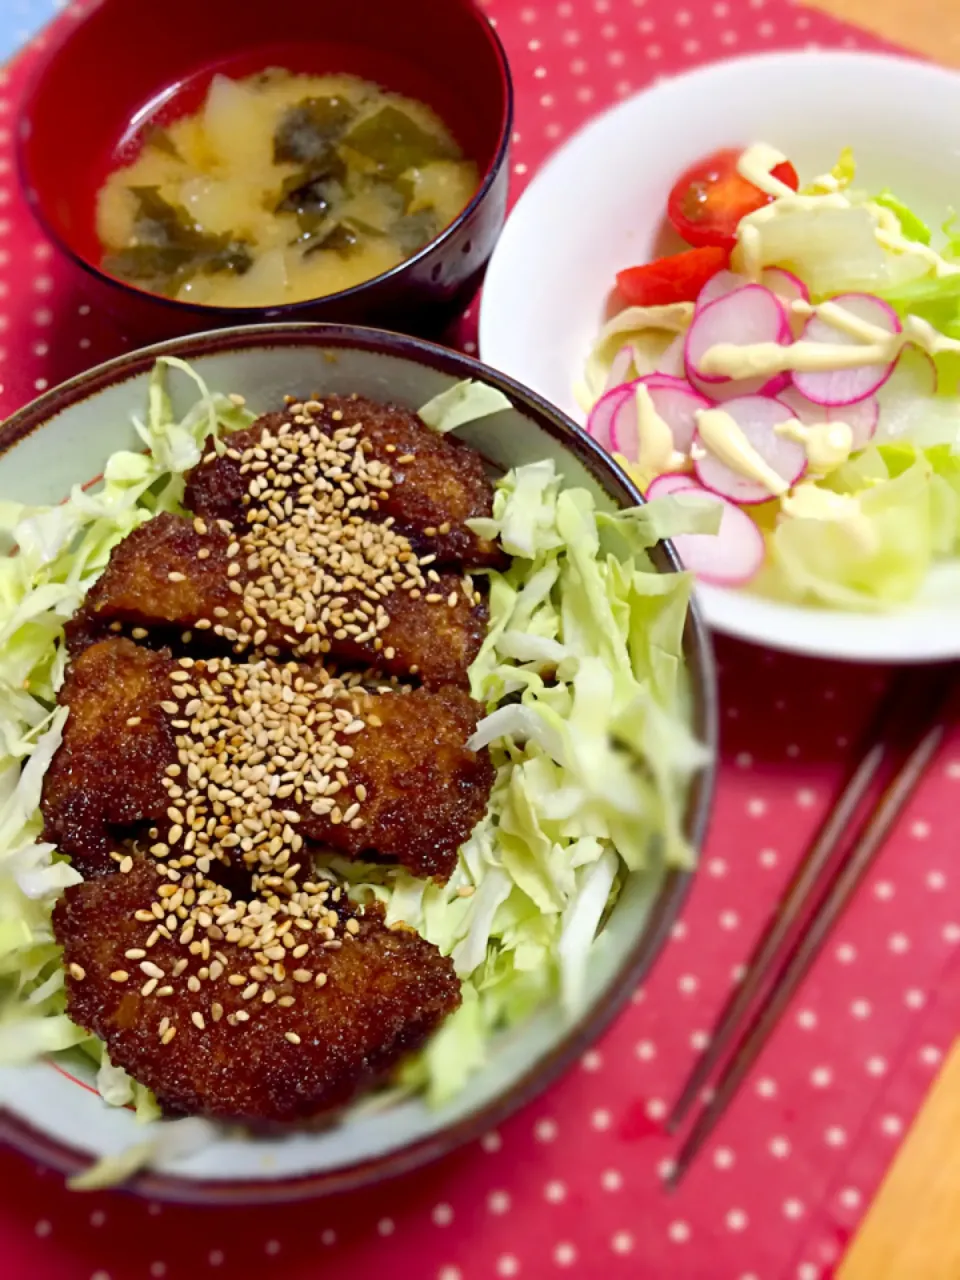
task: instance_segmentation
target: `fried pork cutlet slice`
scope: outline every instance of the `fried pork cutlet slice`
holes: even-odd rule
[[[86,877],[109,872],[125,854],[128,837],[154,830],[145,842],[152,854],[179,869],[196,865],[205,873],[215,861],[227,861],[257,873],[267,887],[286,892],[310,873],[309,841],[355,856],[395,860],[419,875],[449,879],[460,847],[485,812],[495,772],[487,754],[466,749],[481,708],[460,690],[371,693],[315,669],[272,663],[242,664],[223,659],[193,662],[119,638],[92,645],[71,665],[59,700],[70,708],[62,742],[46,774],[41,802],[46,834]]]
[[[66,628],[71,654],[110,633],[111,623],[178,634],[188,630],[195,641],[204,636],[218,637],[242,651],[250,647],[274,656],[314,657],[321,653],[354,665],[374,666],[390,675],[415,676],[428,688],[467,683],[467,669],[479,651],[487,630],[488,604],[456,573],[437,574],[413,589],[340,589],[343,582],[334,579],[314,593],[309,588],[316,580],[316,569],[310,575],[307,589],[291,574],[287,588],[279,589],[277,575],[250,568],[248,556],[231,550],[243,544],[214,525],[199,533],[192,520],[165,513],[146,522],[114,548],[105,572],[89,592],[84,606]]]
[[[460,989],[451,961],[410,929],[387,930],[376,909],[358,910],[326,898],[324,927],[291,927],[292,917],[252,911],[254,904],[206,904],[211,913],[228,916],[238,908],[258,938],[251,946],[229,941],[217,924],[205,933],[199,921],[190,945],[159,932],[151,907],[160,891],[173,888],[150,862],[137,858],[131,870],[70,887],[53,912],[55,934],[64,951],[68,1015],[105,1042],[110,1060],[155,1093],[164,1110],[259,1126],[304,1121],[343,1104],[388,1072],[404,1054],[418,1047],[460,1003]],[[271,927],[279,939],[268,949],[285,956],[285,963],[272,962],[259,943]],[[191,882],[185,893],[216,895]],[[194,923],[189,908],[178,905],[185,923]]]
[[[120,850],[124,837],[148,822],[164,820],[170,802],[163,781],[167,767],[177,762],[174,728],[160,704],[169,697],[170,661],[127,640],[115,640],[94,646],[70,667],[58,701],[70,708],[61,743],[44,777],[41,805],[44,821],[44,838],[57,845],[84,876],[115,870],[116,862],[110,855]]]
[[[431,430],[415,414],[392,405],[382,405],[361,397],[329,396],[288,411],[263,415],[248,429],[229,438],[230,455],[217,455],[212,448],[188,477],[185,506],[206,519],[226,519],[240,528],[245,521],[249,472],[245,472],[243,459],[261,444],[265,431],[272,438],[285,426],[296,432],[315,424],[328,439],[358,424],[359,446],[368,461],[379,463],[386,482],[376,497],[378,516],[391,518],[397,530],[409,539],[418,553],[435,555],[439,563],[457,562],[469,567],[502,565],[505,556],[495,543],[478,537],[465,525],[468,520],[492,515],[493,489],[479,454],[464,443]]]

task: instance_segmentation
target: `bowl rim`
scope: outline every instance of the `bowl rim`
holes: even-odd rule
[[[454,1124],[393,1152],[334,1170],[275,1180],[264,1179],[195,1181],[178,1175],[141,1173],[126,1184],[127,1190],[168,1202],[213,1205],[284,1203],[356,1189],[409,1172],[472,1142],[552,1085],[601,1034],[628,1003],[633,992],[660,953],[691,886],[695,869],[672,869],[666,877],[646,926],[632,945],[605,994],[585,1011],[552,1048],[508,1089]],[[583,430],[543,398],[476,359],[418,338],[365,327],[327,324],[287,324],[238,327],[178,338],[127,353],[80,374],[25,406],[0,426],[0,460],[15,444],[53,421],[62,411],[148,371],[159,356],[172,355],[184,358],[269,347],[344,347],[404,359],[450,376],[480,379],[499,390],[582,463],[618,505],[642,505],[644,499],[625,473]],[[711,809],[717,768],[718,688],[712,641],[696,601],[691,599],[685,627],[684,650],[690,675],[695,733],[709,750],[709,761],[693,779],[684,815],[684,828],[695,848],[701,849]],[[88,1165],[90,1157],[38,1130],[0,1104],[0,1139],[64,1174],[74,1174]],[[671,545],[666,541],[654,548],[653,558],[662,572],[679,572],[681,566]]]
[[[209,320],[210,325],[237,326],[246,317],[257,317],[260,322],[294,323],[310,309],[322,304],[351,303],[375,286],[388,285],[400,280],[401,275],[427,259],[434,251],[447,245],[472,218],[493,188],[507,160],[513,132],[516,96],[509,58],[496,28],[473,0],[451,0],[476,19],[480,34],[489,41],[497,62],[503,98],[496,148],[474,195],[452,222],[415,254],[386,271],[343,290],[283,304],[255,307],[228,307],[179,300],[149,291],[110,274],[78,252],[53,226],[31,180],[27,151],[34,105],[55,58],[67,47],[91,10],[80,22],[68,23],[50,44],[38,66],[30,73],[23,96],[15,142],[16,168],[22,193],[41,231],[71,262],[97,281],[141,300],[150,300],[174,314]]]

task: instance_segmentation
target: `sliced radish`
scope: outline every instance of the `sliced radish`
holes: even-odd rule
[[[763,270],[759,283],[771,291],[788,307],[790,303],[798,300],[809,302],[810,295],[806,285],[793,273],[778,267],[771,267]],[[695,305],[697,312],[712,302],[750,284],[750,278],[729,270],[722,270],[710,279],[698,295]],[[800,318],[800,327],[805,322]]]
[[[806,399],[793,385],[778,393],[776,398],[796,415],[805,426],[828,422],[845,422],[852,430],[852,451],[863,449],[873,437],[878,423],[880,408],[877,398],[871,397],[846,406],[834,407],[823,406]]]
[[[674,449],[685,454],[689,452],[696,428],[696,414],[709,406],[709,402],[692,389],[686,381],[661,374],[654,374],[631,383],[634,393],[639,386],[645,386],[657,414],[670,428]],[[611,418],[610,437],[613,450],[622,454],[631,462],[637,462],[642,448],[635,395],[631,400],[624,400],[616,408]]]
[[[612,361],[604,388],[604,393],[624,384],[627,379],[634,357],[633,348],[629,345],[624,345],[617,352]]]
[[[923,425],[923,419],[932,417],[930,403],[937,391],[938,377],[935,363],[929,355],[911,343],[904,348],[890,377],[878,394],[880,421],[879,435],[883,441],[895,440]]]
[[[679,334],[665,350],[657,362],[656,372],[679,378],[685,378],[684,350],[685,346],[685,335]]]
[[[632,396],[631,384],[622,384],[606,392],[595,404],[589,415],[586,427],[587,433],[592,437],[606,450],[612,451],[611,430],[613,416],[621,403]]]
[[[690,474],[677,472],[668,472],[656,477],[649,485],[645,497],[650,500],[668,495],[683,489],[703,491]]]
[[[827,411],[824,406],[815,404],[800,393],[792,384],[777,393],[777,400],[788,407],[797,418],[805,425],[811,425],[825,421]]]
[[[776,432],[774,428],[795,416],[785,405],[776,399],[759,396],[748,396],[726,402],[722,407],[730,416],[755,452],[788,487],[795,484],[804,473],[806,466],[806,452],[802,445]],[[705,487],[733,501],[743,504],[755,504],[770,500],[773,495],[767,486],[741,474],[715,456],[698,432],[693,443],[706,455],[694,458],[694,467],[697,478]]]
[[[802,394],[815,403],[833,407],[849,405],[875,394],[893,372],[895,360],[845,369],[793,373],[793,383]],[[880,299],[868,294],[850,293],[834,297],[831,302],[856,317],[892,335],[900,334],[902,328],[899,318],[891,307]],[[864,345],[859,339],[846,333],[815,314],[808,322],[803,331],[802,338],[804,342],[844,346]]]
[[[692,372],[687,374],[689,383],[697,392],[713,402],[720,403],[735,398],[751,395],[777,395],[790,385],[789,374],[779,374],[771,379],[760,377],[738,380],[733,379],[720,382],[710,382],[700,379]]]
[[[779,267],[771,267],[763,270],[761,277],[761,283],[788,304],[798,300],[809,302],[810,298],[809,290],[800,278],[791,272]]]
[[[862,450],[872,439],[877,429],[880,413],[880,406],[877,397],[871,396],[866,399],[843,407],[825,408],[825,420],[829,422],[844,422],[851,428],[852,436],[851,451]]]
[[[708,280],[698,296],[695,305],[698,311],[720,298],[748,285],[750,281],[744,276],[729,270],[721,270]]]
[[[790,304],[796,301],[810,302],[809,290],[802,280],[791,272],[778,267],[765,268],[761,275],[761,282],[781,299],[787,307],[792,333],[795,338],[799,337],[806,323],[806,317],[793,311]]]
[[[788,314],[783,304],[770,290],[758,285],[747,285],[712,302],[696,313],[686,336],[685,361],[688,376],[698,389],[707,385],[720,386],[731,380],[719,375],[705,375],[700,367],[704,355],[714,346],[721,343],[748,346],[757,343],[790,343],[791,334]],[[742,381],[743,394],[749,394]],[[768,383],[770,379],[764,378],[762,384]]]
[[[745,511],[717,494],[693,485],[673,490],[674,494],[697,493],[722,505],[722,516],[717,534],[684,534],[675,536],[671,541],[684,567],[693,572],[699,580],[713,585],[740,586],[750,581],[762,566],[765,555],[765,543],[759,528]]]

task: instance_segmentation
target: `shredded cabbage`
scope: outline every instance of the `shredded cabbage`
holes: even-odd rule
[[[470,380],[465,380],[440,393],[419,409],[420,419],[438,433],[444,434],[470,422],[498,413],[511,407],[509,399],[500,391],[485,384]]]
[[[252,422],[252,415],[225,396],[211,392],[188,366],[174,359],[162,359],[151,373],[146,420],[135,425],[149,452],[117,452],[108,461],[102,483],[87,492],[78,483],[65,502],[55,507],[30,507],[10,501],[0,505],[0,533],[13,553],[0,560],[0,1064],[18,1063],[81,1044],[101,1065],[98,1081],[104,1099],[113,1105],[134,1104],[141,1119],[159,1114],[151,1096],[141,1086],[126,1087],[117,1071],[101,1055],[102,1047],[66,1017],[60,947],[54,941],[50,915],[58,895],[81,878],[51,845],[39,840],[42,828],[39,805],[43,775],[60,742],[68,710],[54,706],[64,672],[63,626],[105,566],[111,550],[130,531],[159,511],[176,510],[183,492],[183,473],[199,461],[203,441],[211,430],[235,430]],[[168,369],[184,372],[199,386],[200,398],[183,420],[176,422],[165,386]]]
[[[423,1087],[434,1105],[450,1099],[486,1059],[492,1035],[557,997],[572,1012],[583,1003],[587,957],[628,871],[637,872],[648,900],[656,893],[662,867],[691,865],[693,856],[682,830],[683,803],[690,780],[708,758],[689,728],[681,644],[691,584],[688,576],[655,573],[646,553],[666,533],[711,531],[718,513],[666,500],[614,515],[599,513],[586,490],[564,489],[552,463],[540,462],[513,470],[497,486],[493,521],[484,524],[515,558],[508,571],[490,574],[491,621],[488,636],[470,672],[472,694],[489,709],[470,745],[489,746],[499,771],[486,816],[462,849],[458,866],[448,885],[414,880],[407,871],[336,862],[335,871],[353,882],[353,894],[385,902],[388,922],[404,920],[453,958],[463,985],[464,1005],[404,1070],[404,1081]]]
[[[215,1139],[217,1132],[216,1125],[197,1117],[187,1117],[154,1125],[142,1142],[128,1145],[96,1161],[86,1169],[68,1180],[69,1189],[77,1191],[92,1191],[118,1185],[147,1167],[157,1167],[181,1160],[209,1145]]]

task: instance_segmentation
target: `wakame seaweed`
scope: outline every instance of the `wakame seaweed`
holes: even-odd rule
[[[458,152],[442,138],[424,131],[408,114],[389,104],[360,122],[344,136],[341,144],[373,164],[380,177],[397,178],[408,169],[420,167],[437,160],[457,158]]]
[[[252,266],[252,258],[248,246],[241,240],[229,235],[212,235],[200,230],[182,207],[170,204],[160,193],[158,187],[130,187],[139,204],[134,225],[135,244],[107,256],[103,265],[114,275],[145,285],[168,296],[175,296],[184,283],[198,273],[211,274],[219,272],[242,275]]]
[[[354,106],[346,99],[338,96],[307,98],[287,110],[281,119],[274,134],[274,162],[279,163],[293,163],[310,166],[311,170],[328,159],[333,152],[335,145],[356,113]]]

